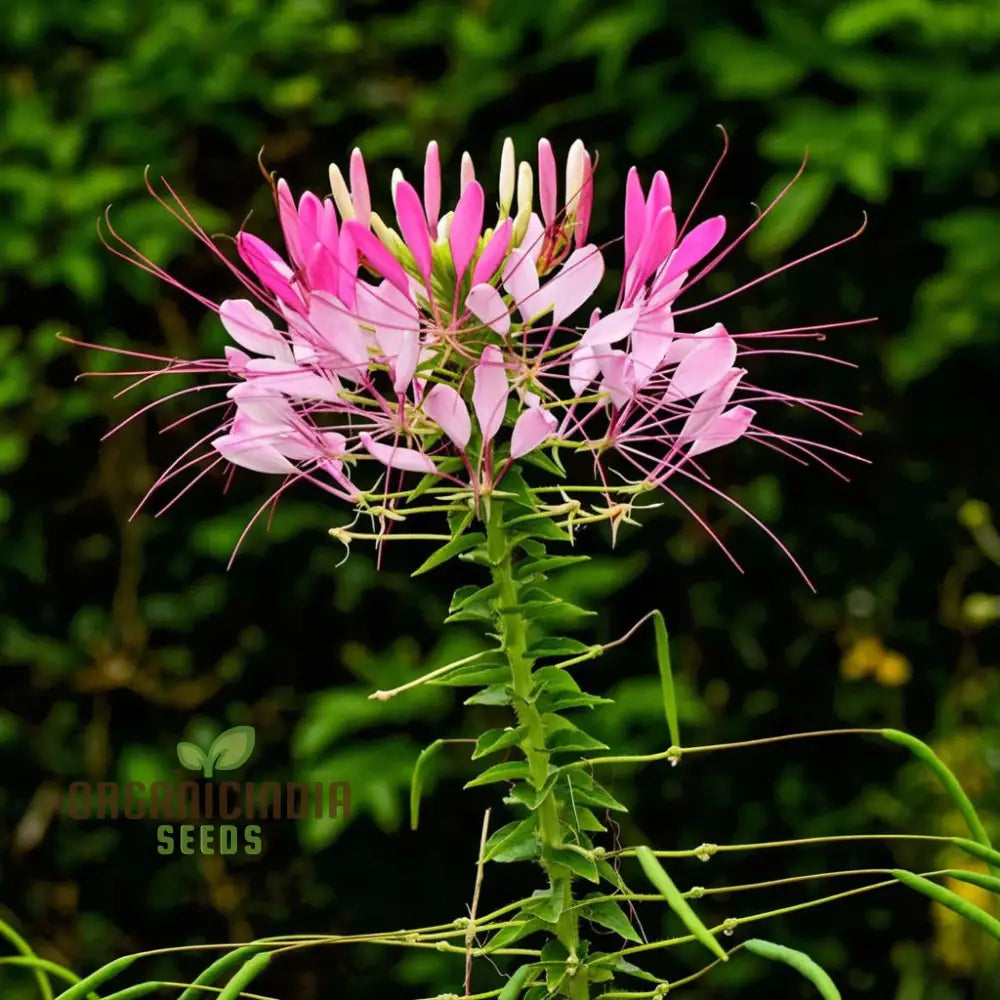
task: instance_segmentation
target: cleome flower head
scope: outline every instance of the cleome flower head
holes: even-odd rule
[[[497,191],[487,194],[467,153],[462,157],[456,200],[448,209],[437,144],[428,145],[420,187],[394,172],[388,213],[373,207],[363,155],[355,149],[346,172],[330,166],[331,195],[294,194],[285,181],[271,182],[284,245],[278,248],[245,230],[234,238],[239,266],[221,252],[171,190],[162,203],[224,261],[243,287],[243,295],[217,303],[190,293],[215,312],[231,339],[223,359],[153,359],[162,367],[130,374],[206,373],[224,393],[221,422],[160,475],[149,494],[186,475],[192,483],[218,467],[262,473],[278,481],[260,511],[302,480],[379,521],[381,541],[423,493],[466,502],[475,511],[528,470],[550,481],[529,489],[557,491],[567,503],[543,508],[581,524],[606,519],[616,529],[640,493],[660,489],[679,500],[673,480],[689,479],[723,497],[700,465],[703,454],[745,438],[805,462],[854,455],[770,429],[759,419],[765,408],[807,407],[845,426],[850,409],[757,385],[750,371],[761,340],[820,337],[830,325],[741,333],[690,319],[742,290],[692,304],[693,290],[770,212],[777,200],[727,245],[725,218],[679,219],[666,175],[657,171],[646,189],[634,167],[627,177],[621,245],[608,249],[588,240],[596,162],[580,140],[570,147],[562,177],[549,141],[538,143],[536,166],[517,160],[509,138],[503,145]],[[123,256],[176,284],[107,225]],[[610,252],[623,275],[616,296],[599,297]],[[575,495],[601,500],[587,514]],[[827,247],[778,269],[785,270],[832,247]]]

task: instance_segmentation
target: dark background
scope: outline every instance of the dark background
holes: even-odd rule
[[[472,566],[407,582],[421,551],[390,548],[381,573],[359,548],[345,565],[325,529],[345,516],[305,490],[283,501],[269,534],[255,529],[229,573],[225,560],[267,485],[246,475],[223,497],[220,480],[203,484],[159,520],[127,517],[159,469],[194,439],[194,427],[156,433],[187,409],[170,405],[99,444],[111,425],[154,396],[144,390],[113,401],[117,380],[73,378],[121,362],[59,343],[56,334],[176,356],[214,355],[225,339],[214,317],[101,249],[94,223],[109,202],[115,227],[179,277],[215,299],[238,294],[228,277],[143,190],[142,168],[167,177],[210,231],[235,232],[251,207],[255,233],[278,236],[256,153],[294,185],[326,191],[326,165],[362,145],[382,210],[393,166],[417,175],[425,142],[438,138],[454,195],[463,148],[491,188],[506,133],[525,157],[544,133],[563,157],[577,135],[600,154],[593,233],[608,240],[619,226],[626,169],[667,170],[679,205],[692,202],[720,149],[720,122],[733,146],[704,210],[745,225],[810,152],[806,176],[709,290],[719,291],[855,230],[867,209],[870,225],[860,241],[753,289],[715,315],[736,331],[879,315],[879,323],[832,333],[825,346],[859,369],[769,360],[760,381],[864,409],[862,440],[809,423],[824,439],[869,457],[849,485],[746,444],[711,456],[711,474],[788,542],[818,585],[814,596],[759,529],[696,491],[684,494],[737,552],[748,572],[742,578],[676,505],[649,512],[613,552],[601,532],[583,536],[594,564],[564,576],[563,591],[602,612],[585,641],[608,640],[654,605],[666,613],[680,685],[685,742],[697,745],[828,726],[903,726],[934,743],[997,829],[1000,738],[996,634],[999,544],[987,506],[999,496],[995,433],[1000,321],[998,174],[1000,8],[991,0],[771,0],[690,4],[572,0],[402,4],[177,0],[170,4],[25,0],[0,11],[4,122],[0,136],[0,912],[46,957],[84,973],[124,951],[272,933],[347,933],[439,922],[461,915],[471,894],[482,809],[497,804],[492,789],[460,790],[474,771],[460,747],[432,767],[420,831],[408,831],[406,796],[415,754],[435,737],[468,736],[501,719],[492,709],[463,710],[454,690],[425,688],[380,706],[365,697],[458,655],[472,640],[458,625],[439,631],[451,586],[475,580]],[[620,769],[611,786],[632,808],[621,839],[664,847],[859,832],[963,833],[962,822],[930,777],[897,749],[873,739],[846,738],[692,758],[678,768]],[[351,780],[355,807],[351,823],[271,823],[260,858],[158,857],[152,823],[74,822],[60,816],[57,794],[72,781],[180,779],[174,745],[241,722],[256,726],[258,749],[243,774],[256,780]],[[898,888],[765,922],[752,932],[811,951],[851,997],[935,1000],[996,997],[997,949],[981,933]],[[287,998],[423,996],[461,989],[461,961],[433,953],[346,947],[298,952],[257,988]],[[894,849],[871,842],[676,863],[677,883],[719,885],[829,869],[903,864],[921,871],[965,862],[928,844]],[[645,752],[667,745],[649,635],[580,670],[581,681],[618,702],[596,714],[591,729],[619,748]],[[694,998],[813,995],[793,977],[747,956],[687,992]],[[809,885],[703,901],[710,921],[815,897],[821,890]],[[531,869],[488,870],[485,908],[536,887]],[[674,979],[704,964],[696,946],[649,964]],[[29,975],[0,965],[3,1000],[35,997]],[[146,965],[144,975],[190,979],[204,961]],[[484,991],[497,983],[485,963],[474,981]]]

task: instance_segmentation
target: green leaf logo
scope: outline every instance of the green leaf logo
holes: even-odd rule
[[[177,754],[180,762],[187,770],[202,771],[205,778],[211,778],[215,770],[234,770],[243,765],[251,756],[255,743],[255,732],[252,726],[242,725],[226,730],[217,736],[206,753],[202,748],[191,742],[182,741],[177,744]]]

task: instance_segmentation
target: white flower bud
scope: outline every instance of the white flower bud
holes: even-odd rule
[[[348,188],[338,165],[330,163],[329,172],[330,185],[334,200],[343,220],[350,220],[355,218],[355,212]]]
[[[533,173],[530,164],[522,161],[519,168],[517,186],[518,218],[527,210],[530,215],[533,198]]]
[[[567,156],[566,171],[566,203],[567,213],[571,218],[575,213],[579,201],[584,179],[584,160],[586,152],[583,142],[578,139],[572,145]]]
[[[514,196],[516,173],[517,169],[514,146],[512,139],[508,137],[504,141],[502,149],[499,185],[499,193],[500,221],[502,221],[509,215]]]

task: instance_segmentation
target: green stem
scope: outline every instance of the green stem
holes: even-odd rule
[[[528,655],[527,629],[522,612],[509,610],[519,605],[517,585],[514,577],[513,546],[509,543],[503,521],[503,504],[493,497],[487,519],[487,545],[493,581],[497,588],[498,627],[504,652],[511,671],[515,710],[519,724],[525,727],[528,735],[522,746],[536,790],[543,786],[549,773],[549,755],[545,750],[545,735],[541,716],[531,698],[533,660]],[[546,850],[558,848],[562,842],[559,813],[555,799],[550,794],[536,810],[543,851],[543,865],[548,875],[553,896],[562,896],[564,906],[556,927],[556,935],[572,957],[576,956],[579,940],[578,915],[572,908],[572,874],[563,866],[549,863],[544,857]],[[585,974],[570,978],[566,994],[576,1000],[587,1000],[588,992]]]

